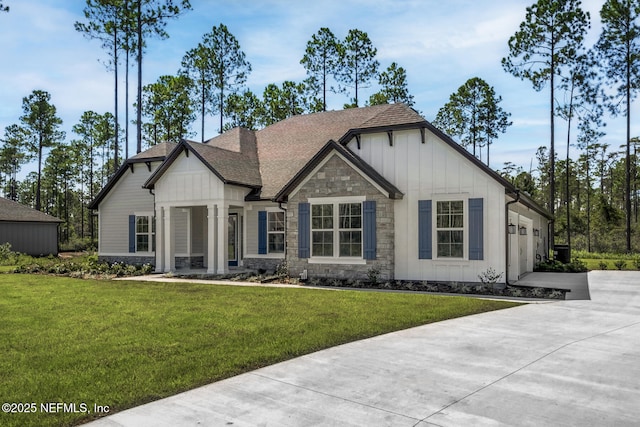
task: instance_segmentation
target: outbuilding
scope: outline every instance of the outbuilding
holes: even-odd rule
[[[62,221],[57,218],[0,196],[0,244],[10,243],[12,251],[23,253],[35,256],[58,254],[58,226]]]

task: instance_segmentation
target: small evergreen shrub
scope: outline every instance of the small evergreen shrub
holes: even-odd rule
[[[371,267],[367,272],[367,276],[368,280],[372,285],[376,285],[378,282],[380,274],[380,270],[379,269],[375,267]]]
[[[619,260],[614,263],[615,267],[619,270],[623,270],[626,266],[626,261],[624,260]]]

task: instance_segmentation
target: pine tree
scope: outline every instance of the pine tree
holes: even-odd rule
[[[603,25],[601,34],[595,48],[603,68],[608,85],[615,87],[617,93],[610,98],[609,109],[615,115],[622,114],[626,115],[625,174],[625,185],[624,192],[625,196],[626,230],[626,251],[631,252],[631,158],[630,146],[631,142],[631,102],[636,96],[639,88],[640,70],[640,0],[607,0],[600,11],[601,20]]]
[[[525,19],[520,25],[519,29],[509,40],[509,56],[502,59],[503,68],[514,76],[531,81],[535,90],[541,91],[548,82],[550,94],[550,133],[549,156],[550,161],[549,174],[549,212],[554,215],[556,202],[555,187],[555,98],[556,77],[560,74],[562,65],[571,60],[578,52],[588,28],[589,14],[581,10],[581,0],[540,0],[526,9]],[[550,247],[554,248],[554,223],[552,223],[549,241]]]

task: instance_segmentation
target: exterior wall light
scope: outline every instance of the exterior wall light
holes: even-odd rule
[[[508,233],[511,234],[516,234],[516,225],[515,225],[510,222],[508,226]]]
[[[527,228],[524,226],[523,226],[519,228],[519,234],[522,235],[527,235]]]
[[[540,233],[540,230],[535,228],[533,230],[533,234],[535,237],[539,237]]]

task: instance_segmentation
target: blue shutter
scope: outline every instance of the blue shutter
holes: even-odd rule
[[[420,200],[418,203],[418,233],[419,255],[419,259],[432,259],[432,200]]]
[[[298,203],[298,258],[310,258],[310,203]]]
[[[258,214],[258,254],[267,254],[267,211],[259,211]]]
[[[372,260],[376,259],[376,201],[363,201],[363,259]]]
[[[469,260],[483,260],[483,198],[475,198],[473,199],[469,199],[469,213],[468,217],[469,221]]]
[[[135,253],[136,251],[136,219],[135,215],[129,215],[129,252],[131,253]]]

